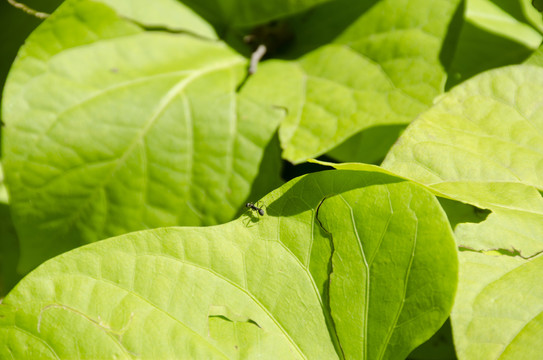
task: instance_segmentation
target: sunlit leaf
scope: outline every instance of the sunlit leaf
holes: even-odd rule
[[[98,357],[189,358],[296,358],[403,359],[438,329],[448,316],[456,288],[457,262],[451,230],[435,198],[417,185],[385,174],[356,171],[329,171],[308,175],[291,181],[259,202],[265,215],[250,210],[237,220],[223,225],[208,227],[165,228],[134,233],[102,241],[68,252],[45,263],[24,279],[5,299],[0,308],[0,335],[7,340],[0,344],[0,353],[20,357],[29,354],[42,358],[94,358]]]

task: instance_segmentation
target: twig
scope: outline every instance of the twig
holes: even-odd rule
[[[255,73],[259,62],[265,54],[267,50],[266,46],[262,44],[260,44],[257,48],[252,54],[251,57],[250,66],[248,71],[250,75]]]
[[[8,3],[14,7],[23,11],[28,14],[40,19],[44,19],[48,17],[50,14],[42,12],[37,11],[31,8],[24,4],[18,2],[14,0],[7,0]]]

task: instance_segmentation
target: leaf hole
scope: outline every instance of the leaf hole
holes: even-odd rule
[[[479,208],[472,205],[463,203],[461,202],[443,198],[438,198],[439,202],[446,213],[452,229],[454,230],[458,224],[465,223],[480,223],[486,220],[486,219],[491,212],[490,210],[486,209]]]

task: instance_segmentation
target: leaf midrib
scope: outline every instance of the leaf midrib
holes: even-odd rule
[[[97,191],[103,190],[114,177],[115,173],[120,169],[129,155],[133,152],[134,148],[138,145],[158,119],[160,114],[164,111],[174,98],[193,81],[200,77],[213,72],[233,67],[238,64],[242,64],[246,61],[240,57],[232,60],[223,62],[217,65],[213,66],[197,71],[180,81],[170,89],[162,99],[150,118],[145,125],[134,138],[134,139],[118,159],[111,161],[118,163],[111,172],[110,177],[104,177],[105,180],[95,186],[94,190],[88,193],[88,197],[87,201],[81,201],[79,207],[70,214],[73,214],[66,219],[66,228],[68,229],[74,226],[75,222],[81,217],[81,214],[87,205],[94,197]]]

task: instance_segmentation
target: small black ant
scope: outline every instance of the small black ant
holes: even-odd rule
[[[257,211],[262,217],[265,213],[263,209],[258,207],[254,204],[249,202],[250,203],[246,203],[246,207],[256,211]]]

